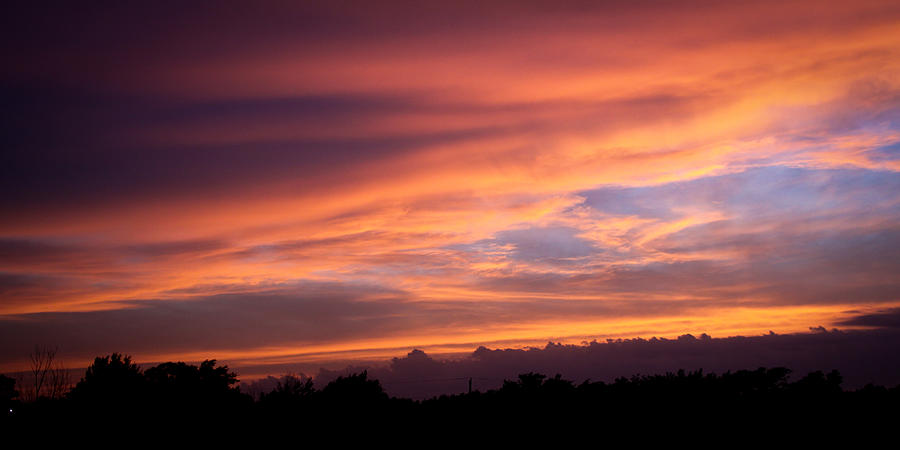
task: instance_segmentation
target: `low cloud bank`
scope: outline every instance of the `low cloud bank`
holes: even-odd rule
[[[415,349],[403,358],[394,358],[385,365],[349,366],[341,370],[320,369],[315,378],[317,385],[321,386],[340,375],[367,370],[371,378],[379,379],[390,395],[421,399],[443,394],[466,392],[471,377],[473,389],[484,390],[499,387],[504,379],[514,379],[518,374],[532,371],[552,375],[559,373],[565,378],[580,382],[588,379],[596,381],[611,381],[618,377],[640,374],[657,374],[680,369],[721,373],[734,370],[781,366],[791,368],[795,376],[802,376],[812,371],[838,369],[844,377],[843,388],[859,388],[868,383],[890,386],[900,385],[900,329],[841,331],[818,327],[801,334],[770,334],[761,336],[714,338],[704,334],[700,336],[684,335],[677,338],[628,339],[586,342],[581,345],[565,345],[551,342],[542,348],[512,349],[490,349],[481,347],[463,358],[442,360]],[[275,377],[246,384],[247,388],[263,390],[270,384],[274,387]]]

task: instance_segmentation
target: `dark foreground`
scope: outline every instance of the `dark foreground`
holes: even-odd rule
[[[506,380],[500,389],[439,397],[421,401],[388,397],[378,380],[369,379],[366,372],[338,378],[319,390],[307,379],[286,376],[274,390],[255,399],[239,390],[236,375],[208,360],[198,367],[182,363],[165,363],[144,371],[123,356],[115,354],[95,360],[82,380],[63,397],[23,403],[17,400],[11,380],[3,376],[2,397],[5,412],[0,422],[5,429],[95,430],[113,426],[120,431],[216,430],[242,434],[303,432],[305,437],[327,434],[331,439],[405,437],[424,433],[452,441],[476,434],[504,435],[527,440],[529,436],[556,434],[561,438],[594,433],[606,437],[628,438],[632,441],[706,438],[730,439],[716,443],[728,445],[778,436],[820,442],[839,437],[862,443],[869,439],[890,437],[893,443],[900,415],[900,387],[867,386],[857,390],[844,390],[839,372],[815,372],[796,378],[785,368],[763,368],[719,374],[684,372],[616,379],[610,383],[585,381],[580,383],[533,373],[519,375],[517,380]]]

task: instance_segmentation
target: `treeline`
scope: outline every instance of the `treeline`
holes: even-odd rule
[[[534,373],[522,374],[497,389],[442,396],[422,401],[389,397],[378,380],[370,379],[366,372],[339,377],[318,390],[308,378],[284,376],[275,388],[254,398],[240,390],[237,375],[210,359],[197,366],[173,361],[143,370],[127,356],[114,354],[96,358],[79,382],[62,398],[43,397],[31,402],[18,401],[14,379],[0,376],[0,400],[4,404],[5,421],[18,423],[106,419],[133,420],[137,423],[167,422],[172,424],[203,421],[249,425],[267,423],[397,422],[426,427],[488,423],[532,421],[543,423],[583,422],[613,424],[632,419],[654,424],[697,422],[732,426],[765,423],[775,428],[802,420],[854,422],[867,421],[871,426],[896,418],[900,399],[900,386],[888,388],[870,385],[858,390],[844,390],[839,372],[814,372],[792,381],[786,368],[763,368],[716,374],[699,371],[619,378],[612,382],[588,381],[579,382]]]

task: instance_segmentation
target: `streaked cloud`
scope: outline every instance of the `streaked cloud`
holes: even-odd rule
[[[192,4],[22,6],[4,28],[12,69],[0,77],[4,144],[0,167],[0,319],[11,342],[0,353],[0,367],[17,366],[34,340],[71,341],[73,354],[102,353],[111,341],[152,358],[215,352],[245,359],[348,352],[390,352],[412,344],[428,350],[491,342],[517,346],[544,340],[649,334],[797,332],[814,324],[866,326],[845,311],[876,315],[900,306],[900,199],[900,56],[900,8],[893,2],[795,2],[732,4],[528,2],[381,3],[376,9],[341,3],[237,4],[213,14]],[[216,329],[219,319],[232,333]]]

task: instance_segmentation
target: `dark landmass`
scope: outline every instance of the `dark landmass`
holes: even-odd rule
[[[77,384],[64,395],[21,402],[13,378],[0,376],[0,399],[6,412],[1,420],[4,426],[29,427],[51,423],[77,426],[106,424],[143,429],[148,426],[162,432],[193,427],[239,428],[246,431],[299,426],[313,434],[339,426],[394,432],[404,430],[469,432],[482,426],[493,432],[528,433],[585,426],[615,434],[638,428],[676,430],[685,433],[741,432],[758,434],[816,430],[820,433],[844,432],[889,433],[898,415],[900,388],[868,385],[858,389],[843,389],[841,373],[817,371],[793,377],[790,369],[781,367],[752,369],[718,374],[695,371],[620,377],[611,382],[585,380],[580,382],[532,372],[504,381],[500,388],[417,400],[388,396],[380,382],[364,372],[338,377],[319,390],[309,377],[284,375],[273,389],[255,398],[241,391],[236,373],[210,359],[197,366],[173,361],[143,370],[126,355],[113,354],[97,358]]]

